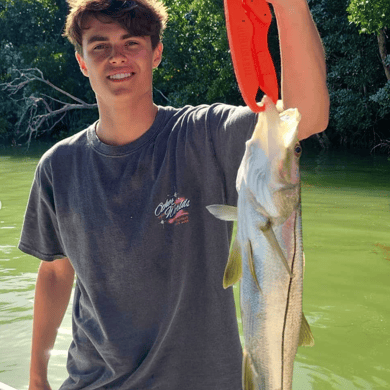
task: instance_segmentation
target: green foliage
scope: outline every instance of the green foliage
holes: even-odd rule
[[[366,147],[370,148],[374,146],[374,132],[382,133],[388,131],[386,128],[381,128],[377,121],[385,114],[385,110],[380,110],[377,101],[371,98],[377,94],[379,89],[387,82],[378,53],[378,44],[375,35],[359,34],[357,27],[349,22],[347,11],[349,0],[311,0],[310,4],[314,19],[319,29],[326,52],[328,76],[328,85],[331,101],[330,123],[327,131],[327,135],[333,145],[344,145],[352,147]]]
[[[190,104],[195,104],[218,102],[243,103],[235,79],[228,46],[222,0],[166,0],[165,2],[169,9],[170,18],[164,38],[164,55],[160,68],[155,72],[155,87],[167,97],[168,101],[164,99],[157,93],[155,97],[158,103],[179,106]]]
[[[1,35],[1,39],[13,43],[14,46],[29,45],[33,47],[37,44],[37,37],[41,36],[40,42],[50,40],[50,36],[58,30],[55,24],[55,14],[57,10],[56,6],[49,0],[1,0],[0,5]]]
[[[155,73],[154,81],[156,89],[155,99],[159,104],[176,106],[206,104],[217,102],[240,105],[244,105],[236,80],[231,59],[227,36],[223,4],[223,0],[165,0],[165,4],[168,6],[170,18],[164,38],[164,52],[162,64]],[[270,48],[278,70],[280,69],[279,52],[279,44],[277,36],[276,21],[271,26],[269,37]]]
[[[359,28],[360,33],[376,34],[382,29],[390,26],[390,0],[351,0],[347,10],[349,14],[348,18],[350,22],[356,24]]]
[[[359,32],[374,32],[388,25],[390,0],[308,0],[326,50],[328,74],[328,83],[331,99],[331,116],[327,136],[333,145],[344,145],[371,148],[375,141],[373,134],[381,139],[388,139],[390,130],[387,125],[390,118],[390,85],[385,76],[378,52],[378,43],[375,34],[359,34]],[[157,104],[178,106],[220,102],[232,104],[244,104],[235,79],[227,39],[223,6],[223,0],[164,0],[169,9],[170,20],[164,38],[164,50],[162,63],[154,73],[155,100]],[[87,79],[82,75],[74,58],[74,48],[61,36],[67,11],[66,0],[0,0],[0,83],[9,82],[16,76],[15,69],[38,67],[43,73],[45,78],[62,89],[91,104],[96,100]],[[11,142],[19,137],[23,129],[16,126],[21,117],[23,96],[49,94],[55,98],[65,99],[42,83],[32,83],[13,96],[9,96],[5,91],[0,90],[0,141]],[[59,139],[80,130],[97,118],[96,112],[82,110],[67,114],[61,122],[57,124],[50,135],[50,139]],[[276,24],[274,20],[269,34],[270,50],[280,75],[280,68]],[[54,110],[57,103],[53,101],[51,105]],[[390,64],[390,55],[384,61]]]
[[[15,69],[38,68],[43,72],[46,79],[66,91],[86,101],[94,103],[94,96],[90,91],[89,82],[81,73],[74,58],[74,48],[61,36],[67,9],[66,0],[0,0],[0,82],[10,82],[16,75]],[[16,126],[21,117],[21,113],[24,107],[23,96],[37,96],[41,94],[47,94],[55,98],[64,100],[63,96],[54,92],[51,88],[41,83],[36,82],[30,84],[17,94],[10,96],[4,91],[0,91],[0,116],[13,126],[3,126],[0,139],[7,140],[17,138],[23,133],[24,122],[20,127]],[[79,130],[90,122],[90,113],[86,113],[86,123],[80,128],[72,128],[65,125],[66,121],[71,124],[75,121],[71,119],[74,114],[70,113],[66,119],[53,129],[53,135],[62,132],[65,136]],[[53,100],[51,108],[56,110],[56,104]]]
[[[372,0],[368,1],[360,0],[351,0],[347,9],[349,21],[359,27],[359,33],[373,34],[378,35],[379,51],[382,58],[382,65],[385,69],[386,78],[389,79],[389,75],[390,57],[387,53],[386,42],[386,29],[390,27],[390,0]],[[370,103],[374,103],[377,118],[381,120],[390,115],[390,82],[388,79],[386,85],[378,88],[376,83],[377,91],[370,96]],[[382,131],[382,136],[388,136],[390,132],[385,125],[385,131]]]
[[[387,82],[384,87],[379,89],[375,94],[370,97],[370,100],[378,104],[379,108],[378,115],[382,118],[390,114],[390,81],[387,81]],[[390,136],[390,132],[389,130],[389,134]]]

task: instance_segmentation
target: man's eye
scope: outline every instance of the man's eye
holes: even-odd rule
[[[126,44],[126,46],[134,46],[138,45],[138,42],[136,41],[128,41]]]
[[[107,48],[107,45],[105,44],[100,44],[96,46],[95,45],[94,50],[103,50]]]

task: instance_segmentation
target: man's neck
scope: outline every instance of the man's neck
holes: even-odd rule
[[[131,104],[110,104],[110,106],[99,104],[99,113],[100,119],[96,131],[97,135],[101,141],[109,145],[118,146],[128,144],[139,138],[152,126],[158,111],[157,107],[151,99],[149,103]]]

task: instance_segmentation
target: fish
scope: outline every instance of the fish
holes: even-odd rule
[[[237,207],[226,205],[212,205],[206,206],[209,212],[219,219],[226,221],[237,221],[237,230],[235,239],[230,252],[223,278],[223,287],[227,288],[240,281],[240,303],[244,337],[242,375],[242,386],[244,390],[290,390],[292,386],[293,367],[298,345],[314,346],[314,339],[308,323],[302,311],[304,256],[303,250],[299,161],[302,151],[297,135],[299,122],[301,117],[297,109],[290,109],[283,111],[281,101],[276,105],[266,95],[262,102],[266,109],[258,115],[258,120],[251,139],[246,142],[245,152],[237,174],[236,183],[238,194]]]

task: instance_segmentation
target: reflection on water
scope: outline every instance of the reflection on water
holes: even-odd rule
[[[294,390],[365,390],[390,388],[389,352],[390,348],[390,312],[389,307],[390,287],[390,208],[389,193],[390,163],[384,158],[367,156],[363,157],[333,153],[302,157],[302,189],[303,229],[306,260],[306,269],[304,283],[304,312],[312,328],[316,345],[312,348],[299,348],[294,369]],[[18,251],[16,247],[18,241],[24,212],[37,158],[11,155],[1,157],[0,153],[0,300],[0,380],[19,389],[27,389],[34,290],[37,269],[39,261]],[[71,337],[71,307],[69,307],[58,335],[49,366],[49,376],[53,389],[58,388],[66,375],[65,365],[67,352]]]
[[[389,389],[390,383],[374,376],[367,380],[357,376],[353,376],[348,378],[337,375],[330,370],[321,366],[310,365],[296,361],[294,368],[294,389],[311,390],[329,389],[340,390],[357,390],[363,389],[367,390],[376,389]]]

